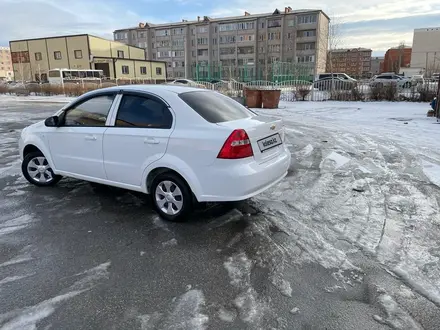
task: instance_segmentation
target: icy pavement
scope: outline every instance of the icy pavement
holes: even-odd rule
[[[306,253],[301,258],[316,261],[326,267],[354,267],[350,255],[357,250],[378,261],[412,288],[440,307],[440,188],[440,127],[433,118],[425,117],[430,105],[417,103],[298,102],[294,103],[282,103],[278,110],[256,110],[259,112],[283,117],[293,157],[293,164],[290,174],[281,184],[256,198],[264,209],[274,214],[273,222],[285,228],[287,233],[293,233]]]
[[[287,134],[294,161],[285,180],[268,192],[243,203],[205,205],[206,209],[198,210],[187,224],[177,224],[164,221],[155,214],[144,195],[65,178],[52,188],[40,189],[27,184],[20,173],[16,141],[22,128],[55,112],[62,104],[0,101],[0,259],[0,329],[187,329],[250,329],[302,330],[307,329],[357,330],[408,329],[440,330],[440,309],[436,305],[438,282],[438,188],[435,184],[439,167],[437,151],[413,147],[419,137],[417,132],[439,127],[423,116],[423,105],[416,105],[407,113],[384,102],[375,112],[373,104],[331,103],[292,103],[293,108],[267,111],[287,118]],[[362,107],[371,107],[365,118],[353,123],[352,116]],[[412,135],[406,141],[393,133],[392,127],[403,135]]]
[[[59,103],[64,104],[70,102],[76,98],[74,97],[68,97],[63,95],[49,96],[36,96],[32,95],[28,96],[18,96],[12,95],[0,94],[0,107],[2,103],[4,104],[8,104],[19,102],[42,103]]]

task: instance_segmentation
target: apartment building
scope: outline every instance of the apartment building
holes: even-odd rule
[[[10,41],[12,63],[15,80],[34,81],[46,81],[49,69],[92,69],[103,70],[104,75],[110,79],[149,79],[166,80],[166,64],[162,61],[146,60],[144,49],[105,39],[86,34],[61,36],[33,39]]]
[[[0,47],[0,81],[9,81],[13,79],[13,73],[10,49],[9,47]]]
[[[193,21],[184,20],[175,23],[161,24],[140,23],[138,27],[118,30],[114,31],[114,39],[120,42],[144,48],[148,59],[167,61],[169,78],[178,78],[183,77],[197,79],[221,78],[258,79],[263,79],[270,75],[274,62],[288,62],[309,67],[311,76],[316,73],[325,72],[328,40],[329,17],[322,10],[296,10],[286,7],[283,12],[277,9],[272,13],[252,14],[246,12],[241,16],[220,18],[200,17]]]
[[[409,67],[411,62],[412,47],[406,47],[405,44],[397,47],[391,48],[386,51],[383,63],[382,72],[392,72],[399,73],[401,68]]]
[[[349,49],[337,49],[333,50],[328,53],[327,66],[327,72],[336,72],[345,73],[355,78],[367,78],[371,76],[371,58],[372,50],[364,48],[353,48]]]
[[[411,60],[410,64],[411,68],[419,68],[424,70],[427,77],[429,77],[434,73],[440,72],[440,27],[434,27],[432,28],[420,28],[414,30],[412,50],[411,53]]]

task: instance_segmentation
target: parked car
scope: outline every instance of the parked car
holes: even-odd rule
[[[439,81],[440,77],[440,73],[433,73],[432,76],[433,81]]]
[[[380,88],[386,85],[389,85],[394,84],[399,88],[409,88],[413,85],[412,84],[411,80],[405,77],[400,76],[396,74],[391,73],[387,74],[381,74],[376,76],[370,80],[370,87],[378,87]]]
[[[182,85],[194,87],[201,88],[205,88],[207,87],[202,84],[201,84],[189,79],[177,79],[173,81],[168,84]]]
[[[290,165],[291,155],[285,143],[284,127],[281,119],[258,115],[230,98],[214,91],[173,85],[128,85],[101,89],[86,93],[45,120],[23,129],[19,142],[19,150],[24,178],[36,186],[50,186],[55,184],[64,176],[95,182],[150,194],[154,207],[164,219],[176,221],[182,220],[190,213],[194,202],[215,202],[244,200],[262,192],[283,179]]]
[[[424,76],[422,75],[414,75],[410,77],[411,82],[411,86],[422,85],[425,83]]]
[[[352,81],[357,81],[357,80],[344,73],[323,73],[316,75],[315,80],[316,81],[323,80],[321,79],[326,79],[331,77],[338,78],[343,80]]]
[[[321,91],[336,90],[350,90],[356,87],[357,82],[355,81],[347,80],[335,77],[331,78],[332,77],[328,77],[319,80],[313,83],[313,87],[316,88]]]

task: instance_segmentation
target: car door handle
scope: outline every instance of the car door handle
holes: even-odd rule
[[[144,141],[145,144],[159,144],[159,141],[153,138],[145,138]]]
[[[97,140],[96,136],[91,135],[87,135],[86,137],[85,135],[85,139],[91,141],[96,141]]]

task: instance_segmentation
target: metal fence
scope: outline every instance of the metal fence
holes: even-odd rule
[[[189,83],[196,87],[218,91],[232,97],[243,97],[245,88],[272,89],[281,89],[281,100],[288,101],[324,101],[328,100],[343,101],[403,101],[430,102],[438,93],[438,81],[426,80],[410,83],[398,84],[391,82],[380,83],[369,80],[353,82],[341,81],[321,81],[313,83],[309,81],[297,79],[278,82],[263,80],[256,80],[248,82],[242,82],[234,80],[222,81],[214,84],[206,81],[200,81]],[[129,84],[159,84],[168,82],[161,80],[119,79],[115,80],[88,82],[70,82],[63,85],[39,84],[18,84],[14,86],[0,85],[0,93],[7,93],[25,95],[58,95],[77,96],[94,89]]]
[[[262,80],[274,82],[281,82],[295,80],[301,80],[314,81],[314,65],[309,63],[302,63],[282,62],[276,61],[271,63],[255,65],[253,62],[249,62],[236,65],[235,59],[231,59],[225,64],[212,64],[201,62],[194,64],[191,68],[191,75],[193,80],[198,81],[229,80],[233,80],[246,83],[252,82],[258,80]]]

